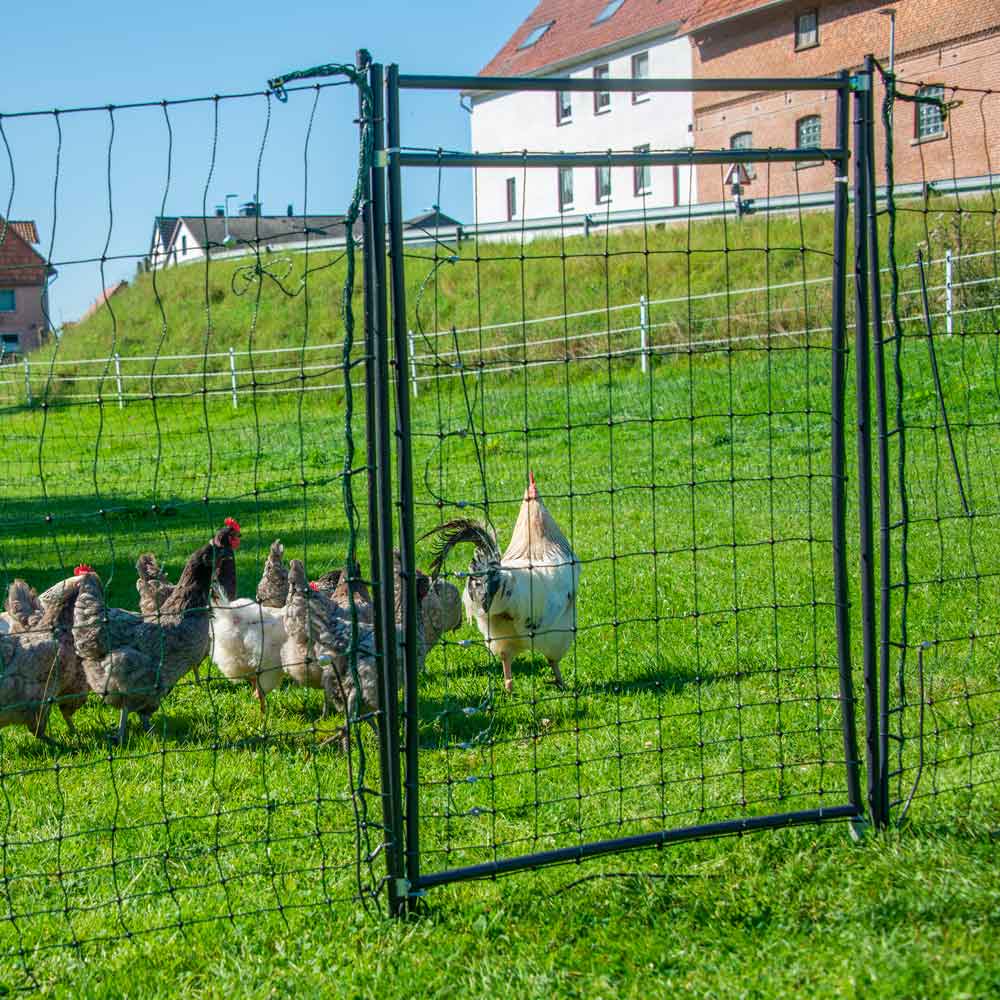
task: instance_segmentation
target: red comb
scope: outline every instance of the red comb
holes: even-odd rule
[[[93,568],[87,564],[80,564],[74,568],[74,576],[81,576],[86,574],[95,572]]]
[[[225,526],[232,528],[236,533],[241,533],[241,528],[239,524],[235,519],[231,517],[227,517],[224,521]]]
[[[309,583],[309,587],[314,590],[318,591],[319,590],[319,586],[317,582],[315,581],[310,581]]]
[[[533,472],[529,469],[529,486],[527,492],[528,498],[537,498],[537,488]]]

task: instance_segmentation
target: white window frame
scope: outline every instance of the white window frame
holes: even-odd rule
[[[820,42],[818,8],[801,12],[795,16],[794,29],[794,51],[799,51],[819,46]],[[811,16],[814,20],[809,35],[809,40],[805,40],[806,34],[803,28],[803,20]]]
[[[945,117],[941,109],[934,105],[917,102],[915,106],[915,114],[914,133],[916,141],[926,141],[944,137],[946,133],[945,126]],[[942,85],[931,84],[920,88],[917,92],[917,96],[935,97],[944,100],[944,89]],[[923,123],[934,120],[937,124],[937,128],[933,131],[923,131]]]
[[[630,71],[633,78],[648,78],[649,74],[649,50],[633,54],[631,58],[630,67]],[[648,91],[633,91],[631,95],[631,104],[638,104],[649,100],[650,95]],[[645,60],[645,73],[637,73],[637,66],[640,60]]]
[[[573,167],[559,167],[557,175],[557,194],[560,214],[572,209],[574,204],[574,194],[573,171]],[[568,189],[568,197],[564,197],[564,185],[563,181],[566,176],[569,180]]]
[[[557,125],[564,125],[572,122],[572,92],[560,91],[556,93],[556,119]],[[566,99],[565,105],[564,98]]]
[[[633,166],[633,196],[638,197],[651,193],[652,189],[652,183],[651,168],[647,165],[637,165]],[[641,154],[650,152],[650,146],[648,143],[633,148],[633,152]]]
[[[595,200],[597,204],[609,204],[612,199],[612,175],[610,165],[600,165],[595,168]]]
[[[611,91],[594,91],[594,115],[606,114],[611,111]],[[593,77],[595,80],[610,79],[610,64],[605,63],[594,67],[593,72]]]

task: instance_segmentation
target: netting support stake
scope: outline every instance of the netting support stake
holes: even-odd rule
[[[32,400],[30,378],[30,363],[28,357],[25,355],[24,362],[24,369],[25,389],[27,406],[30,408],[32,405]]]
[[[115,369],[118,403],[119,409],[124,409],[123,391],[120,360],[120,355],[116,352],[113,357]]]
[[[646,296],[642,295],[639,300],[640,318],[640,364],[642,373],[646,373],[648,368],[648,302]]]
[[[853,153],[855,332],[856,424],[858,475],[859,561],[860,590],[859,597],[862,634],[863,699],[865,722],[865,748],[868,807],[873,825],[878,829],[884,826],[879,779],[880,774],[878,729],[879,709],[878,690],[879,680],[876,665],[876,621],[874,587],[874,556],[872,478],[871,401],[871,358],[870,339],[868,235],[866,224],[866,209],[869,204],[868,127],[869,86],[853,87],[854,148]]]
[[[414,398],[417,398],[419,394],[417,378],[417,369],[415,355],[414,336],[412,330],[408,330],[407,335],[410,357],[410,363],[412,387]]]
[[[953,258],[952,251],[950,248],[945,251],[945,285],[946,307],[946,331],[948,336],[953,336]]]
[[[234,409],[238,407],[237,372],[234,347],[228,348],[229,358],[229,362],[231,377],[231,387],[232,405]]]

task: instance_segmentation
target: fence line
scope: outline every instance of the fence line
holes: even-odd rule
[[[763,293],[830,283],[826,276],[801,281],[658,299],[646,299],[606,307],[486,325],[421,333],[419,338],[410,330],[410,385],[416,395],[419,384],[440,377],[453,377],[457,372],[439,372],[442,359],[460,358],[463,352],[453,348],[423,352],[416,350],[418,338],[428,343],[440,337],[526,328],[543,324],[564,325],[567,321],[636,310],[640,321],[616,327],[603,327],[550,337],[478,346],[474,350],[477,357],[514,350],[522,351],[590,340],[639,334],[638,345],[609,352],[615,357],[638,356],[643,373],[649,357],[777,338],[790,338],[829,331],[829,326],[816,326],[788,331],[765,331],[720,338],[702,339],[656,345],[649,340],[653,332],[674,326],[670,321],[651,321],[653,308],[723,298],[733,299]],[[186,379],[225,379],[225,386],[196,389],[209,395],[230,395],[234,409],[238,407],[240,394],[252,390],[259,395],[287,393],[290,389],[277,385],[255,386],[239,377],[249,373],[239,365],[238,359],[329,351],[330,361],[252,369],[254,378],[264,375],[310,377],[308,373],[332,373],[341,366],[342,342],[248,350],[231,347],[221,351],[177,354],[123,356],[117,353],[105,358],[49,359],[34,365],[45,373],[46,382],[101,383],[114,379],[117,404],[150,398],[150,393],[127,392],[128,381],[174,382]],[[949,250],[929,264],[945,267],[944,282],[927,287],[929,292],[944,292],[944,309],[931,314],[934,319],[944,319],[947,333],[954,333],[954,316],[988,311],[992,306],[955,308],[956,290],[998,283],[997,276],[954,280],[962,261],[995,256],[994,249],[958,255]],[[124,366],[145,362],[202,362],[208,359],[224,361],[224,367],[175,372],[129,372]],[[697,325],[736,321],[801,311],[801,306],[791,305],[693,318]],[[501,359],[487,367],[493,373],[507,372],[525,366],[549,365],[560,359],[526,359],[515,364],[503,364]],[[22,382],[25,402],[32,406],[39,391],[32,389],[32,362],[24,356]],[[104,365],[106,371],[99,375],[58,375],[56,367]],[[0,399],[16,402],[18,379],[0,377]],[[97,393],[59,392],[59,399],[97,400]],[[343,389],[343,383],[303,386],[306,391]],[[192,395],[192,391],[156,393],[157,398],[178,398]],[[899,290],[899,296],[920,295],[920,288]],[[922,320],[922,314],[902,317],[903,322]],[[916,264],[900,265],[900,271],[916,268]],[[421,374],[420,370],[434,367],[434,372]],[[590,358],[590,354],[577,356],[580,361]],[[608,350],[592,357],[607,357]]]

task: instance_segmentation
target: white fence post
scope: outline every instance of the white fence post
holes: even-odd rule
[[[647,373],[648,363],[648,302],[646,296],[642,295],[639,300],[640,316],[640,349],[641,347],[640,359],[641,371]]]
[[[953,261],[951,249],[947,249],[945,253],[945,284],[946,306],[946,332],[950,337],[953,333]]]
[[[124,407],[122,382],[120,362],[120,355],[116,352],[114,355],[114,360],[118,400],[118,404],[120,409]]]
[[[411,377],[413,393],[415,399],[418,395],[417,370],[415,356],[415,347],[414,338],[412,330],[408,330],[407,333],[410,359]]]
[[[24,372],[25,384],[26,400],[28,407],[32,406],[32,400],[30,378],[30,363],[27,354],[24,358]]]
[[[237,372],[234,347],[229,347],[229,360],[231,376],[231,381],[232,403],[233,408],[238,408],[237,377]]]

